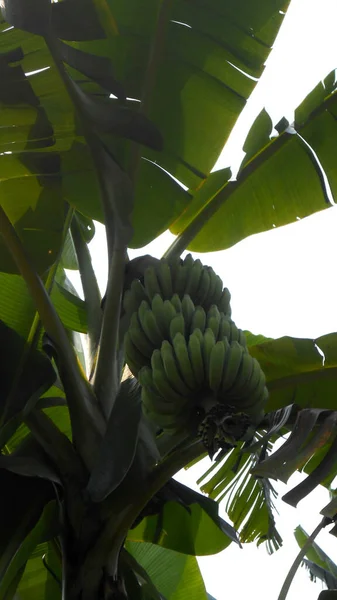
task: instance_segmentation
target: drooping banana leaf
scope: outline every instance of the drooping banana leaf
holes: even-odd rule
[[[316,577],[326,584],[329,589],[337,589],[337,566],[323,550],[319,546],[315,541],[314,541],[306,554],[307,558],[303,561],[306,568],[309,570],[311,578],[315,581]],[[301,526],[297,526],[294,532],[295,537],[298,544],[302,549],[309,536]]]
[[[103,16],[98,2],[66,0],[52,4],[46,0],[34,5],[34,21],[29,2],[5,0],[4,4],[0,52],[2,62],[1,123],[0,147],[4,179],[2,186],[4,205],[38,268],[42,271],[54,261],[59,246],[63,220],[63,199],[86,215],[99,220],[103,219],[98,183],[90,153],[83,137],[83,130],[57,65],[58,60],[62,61],[77,93],[86,106],[86,119],[98,129],[107,150],[116,161],[135,176],[132,247],[142,246],[170,226],[185,209],[192,198],[171,176],[176,178],[191,190],[196,190],[209,174],[235,122],[260,75],[288,3],[284,0],[275,0],[262,6],[257,0],[198,1],[192,5],[184,0],[164,1],[160,9],[154,0],[119,2],[107,1]],[[2,253],[2,270],[13,271],[14,267],[8,255]],[[124,141],[123,137],[148,145],[147,149]],[[161,146],[157,130],[163,138],[163,151],[158,151]],[[57,40],[51,48],[50,35]],[[44,199],[49,196],[48,211]],[[156,125],[152,127],[147,117]]]
[[[336,115],[337,107],[337,98],[334,71],[312,91],[295,112],[295,121],[290,129],[287,122],[280,124],[278,137],[271,138],[272,122],[263,110],[253,125],[244,147],[248,153],[235,182],[230,179],[230,170],[226,169],[212,173],[197,190],[184,213],[171,227],[171,231],[179,236],[172,247],[176,252],[186,248],[199,252],[215,251],[228,248],[248,236],[296,221],[333,205],[333,200],[337,195],[337,181],[332,150],[335,146],[337,137]]]

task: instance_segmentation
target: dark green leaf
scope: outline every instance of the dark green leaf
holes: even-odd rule
[[[250,473],[255,464],[257,459],[254,454],[250,455],[243,453],[240,445],[228,453],[220,464],[215,462],[209,470],[199,479],[198,484],[207,477],[217,468],[216,472],[200,489],[219,502],[225,500],[226,512],[233,522],[234,527],[239,530],[239,537],[242,542],[250,542],[257,540],[258,544],[266,541],[268,553],[271,553],[282,545],[282,540],[276,528],[273,514],[274,510],[273,498],[277,495],[267,479],[256,479]]]
[[[283,500],[293,506],[296,507],[299,501],[300,501],[312,491],[316,487],[329,477],[335,476],[337,472],[337,458],[336,454],[337,448],[337,440],[336,433],[334,430],[334,439],[324,456],[317,467],[311,471],[307,478],[298,485],[283,496]]]
[[[41,353],[32,348],[27,348],[25,340],[18,335],[14,330],[9,328],[6,324],[0,321],[0,332],[2,348],[2,355],[0,372],[1,390],[1,396],[2,400],[0,408],[2,420],[2,423],[10,419],[16,414],[22,411],[30,398],[34,395],[37,402],[40,395],[48,389],[54,382],[56,378],[55,372],[49,360]]]
[[[286,483],[291,474],[297,469],[305,465],[314,452],[324,446],[335,437],[335,432],[337,413],[320,409],[304,409],[298,413],[296,421],[290,435],[284,444],[270,456],[258,464],[254,469],[254,473],[259,476],[270,477],[281,480]],[[318,420],[321,416],[321,424],[317,425]]]
[[[329,572],[334,578],[337,578],[337,566],[329,557],[318,545],[316,542],[313,542],[306,553],[306,557],[313,563],[322,569]],[[309,536],[304,530],[301,526],[297,526],[294,532],[294,534],[300,548],[302,549]]]
[[[1,600],[6,600],[7,591],[16,577],[18,572],[25,566],[27,561],[30,557],[32,552],[38,544],[49,540],[59,534],[58,509],[56,501],[50,501],[45,507],[38,522],[26,537],[10,563],[6,571],[3,575],[0,582],[0,596]]]
[[[136,559],[132,552],[130,552],[131,548],[129,548],[130,543],[126,543],[125,547],[121,553],[120,562],[124,576],[128,575],[126,583],[130,585],[130,575],[133,574],[133,580],[131,589],[127,587],[128,594],[133,598],[138,598],[141,600],[166,600],[157,589],[153,583],[150,576],[146,570]]]
[[[335,496],[320,512],[321,512],[321,514],[332,519],[334,519],[336,514],[337,514],[337,499]]]
[[[337,94],[328,89],[319,94],[315,93],[306,106],[301,105],[298,114],[305,121],[295,122],[295,129],[301,135],[292,135],[287,129],[271,142],[267,138],[268,123],[260,114],[253,126],[251,136],[254,140],[254,144],[247,140],[249,153],[255,153],[241,170],[236,181],[229,181],[226,172],[222,178],[213,172],[209,177],[218,181],[218,190],[209,196],[205,193],[203,212],[198,201],[202,188],[197,192],[196,201],[192,200],[187,212],[170,227],[173,233],[183,235],[175,245],[183,250],[188,243],[190,249],[198,252],[213,251],[227,248],[248,236],[295,221],[332,205],[327,192],[322,170],[326,174],[333,196],[337,193],[337,179],[334,171],[331,153],[336,141],[337,129],[335,118]],[[253,137],[254,129],[259,133]],[[182,234],[186,226],[190,227]],[[319,158],[320,165],[317,161],[316,154]],[[267,139],[267,145],[263,143]]]
[[[123,480],[131,467],[136,451],[141,414],[140,389],[135,379],[128,378],[122,383],[110,416],[105,435],[94,467],[91,474],[87,489],[93,502],[100,502],[118,486]]]
[[[43,35],[49,33],[51,15],[56,34],[62,39],[69,40],[76,40],[96,38],[102,37],[103,33],[102,28],[100,27],[94,7],[90,0],[73,0],[70,3],[66,2],[61,6],[50,4],[49,0],[28,0],[25,2],[22,0],[5,0],[2,7],[2,11],[6,20],[17,28],[26,30],[32,33]],[[81,8],[85,17],[80,23],[76,17]],[[34,11],[31,9],[34,4]]]
[[[254,123],[249,132],[243,147],[243,150],[246,154],[245,158],[244,163],[254,156],[261,148],[267,145],[270,141],[270,137],[273,127],[271,119],[267,112],[263,109],[256,119]]]
[[[162,595],[168,600],[188,600],[188,598],[192,598],[196,600],[207,600],[206,592],[203,580],[195,557],[184,555],[180,553],[165,549],[159,546],[147,543],[126,542],[126,549],[143,567],[153,583]]]
[[[114,75],[111,62],[109,58],[81,51],[74,47],[61,41],[60,40],[57,46],[58,54],[63,61],[83,74],[90,79],[95,81],[112,94],[122,100],[126,100],[124,91],[121,85],[116,79]]]
[[[94,98],[83,92],[79,86],[76,86],[76,94],[86,117],[89,123],[102,133],[118,135],[145,145],[155,150],[161,150],[163,145],[162,138],[157,129],[142,113],[131,110],[127,107],[121,106],[111,99],[103,100]]]
[[[158,148],[159,131],[164,139],[164,152],[142,149],[136,184],[133,221],[134,235],[132,245],[138,247],[147,243],[171,225],[186,208],[191,197],[172,180],[171,175],[195,191],[209,173],[230,131],[255,84],[252,78],[259,76],[283,17],[280,12],[286,5],[285,0],[276,0],[262,8],[257,0],[253,0],[249,5],[243,0],[234,6],[232,0],[226,0],[226,8],[220,0],[191,6],[180,0],[167,12],[161,34],[156,37],[158,6],[154,1],[142,8],[134,0],[126,6],[108,1],[104,18],[91,0],[41,4],[33,13],[28,2],[17,0],[15,4],[6,3],[6,15],[11,24],[20,24],[20,28],[8,29],[2,35],[2,47],[8,52],[6,77],[2,77],[2,150],[26,153],[34,149],[54,154],[61,161],[57,172],[48,175],[49,182],[66,189],[64,178],[65,156],[75,138],[83,144],[74,110],[44,39],[26,32],[45,33],[46,21],[56,39],[71,40],[71,44],[56,44],[74,84],[88,100],[92,117],[104,126],[114,120],[114,130]],[[103,219],[98,193],[90,193],[85,181],[94,179],[91,156],[88,165],[82,165],[73,158],[67,164],[74,183],[72,194],[66,193],[67,201],[92,218]],[[133,149],[126,142],[104,133],[104,143],[119,164],[128,169]],[[108,97],[107,88],[122,98],[122,87],[129,99],[141,100],[145,93],[147,110],[138,111],[139,103],[128,99],[124,105]],[[50,231],[41,232],[41,243],[51,239]],[[155,57],[153,69],[148,68],[150,55]],[[13,178],[13,194],[18,195],[17,184]],[[159,46],[151,48],[154,39],[159,39]],[[146,121],[145,114],[156,126],[157,130]],[[89,181],[91,188],[97,190],[96,182]],[[35,74],[25,77],[26,72]]]
[[[56,282],[51,293],[51,298],[59,315],[62,322],[68,329],[78,331],[82,333],[87,333],[87,317],[86,313],[85,302],[76,295],[73,294]]]
[[[28,435],[18,447],[12,452],[6,455],[0,455],[0,469],[6,469],[17,474],[32,477],[40,477],[56,483],[61,483],[58,473],[55,470],[40,446],[33,437]]]
[[[337,577],[335,577],[328,571],[319,566],[315,563],[311,561],[304,559],[303,562],[304,566],[309,570],[310,574],[310,578],[316,582],[317,578],[327,585],[328,589],[337,589]]]
[[[15,228],[35,267],[39,273],[43,273],[56,261],[62,240],[65,214],[59,181],[46,177],[47,184],[41,189],[38,177],[42,180],[44,176],[53,175],[53,169],[47,167],[38,171],[36,177],[25,177],[29,172],[29,167],[20,169],[25,172],[20,173],[19,165],[16,171],[15,179],[10,179],[8,173],[6,180],[2,182],[2,206]],[[4,243],[0,239],[0,271],[10,273],[17,273],[18,269]],[[13,159],[20,164],[20,159],[13,155],[0,158]],[[6,165],[2,164],[2,168],[6,169]]]
[[[11,562],[27,536],[33,529],[37,523],[44,507],[54,496],[54,491],[51,484],[39,478],[27,477],[20,476],[0,468],[1,493],[0,506],[1,504],[0,519],[0,581],[2,581],[5,573]]]
[[[60,566],[60,557],[55,551],[55,543],[50,542],[38,544],[31,556],[26,564],[25,570],[17,591],[20,600],[49,600],[61,600],[61,586],[62,572]]]
[[[175,502],[166,502],[162,511],[158,516],[145,517],[137,527],[129,531],[128,536],[128,541],[142,541],[154,543],[171,550],[195,556],[217,553],[227,547],[231,543],[230,539],[209,516],[198,503],[191,504],[189,513],[183,506]]]
[[[218,511],[218,504],[205,496],[174,480],[171,480],[167,485],[171,493],[177,496],[182,504],[189,507],[195,503],[199,504],[201,507],[219,528],[225,534],[234,542],[239,543],[237,533],[233,526],[232,526],[219,516]]]
[[[60,431],[57,426],[43,411],[34,410],[25,418],[25,422],[31,431],[34,437],[41,446],[54,467],[61,474],[61,479],[67,482],[72,480],[82,486],[87,479],[87,473],[83,464],[74,447],[65,434]]]
[[[332,333],[313,340],[285,337],[274,340],[266,340],[249,347],[250,353],[258,360],[265,374],[270,395],[267,405],[267,412],[295,403],[304,408],[311,406],[324,409],[335,409],[334,397],[337,392],[336,374],[337,370],[337,333]],[[324,354],[323,358],[318,349]]]
[[[95,234],[95,226],[93,221],[80,213],[76,213],[77,220],[81,229],[81,234],[82,232],[83,237],[87,244],[92,240]]]
[[[60,266],[65,269],[76,270],[78,269],[78,264],[76,255],[73,242],[70,233],[68,232],[65,240],[63,248],[60,262]]]

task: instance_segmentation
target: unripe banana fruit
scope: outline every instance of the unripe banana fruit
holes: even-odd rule
[[[190,429],[190,423],[202,422],[204,442],[211,455],[225,443],[247,438],[261,420],[268,395],[264,375],[258,362],[249,354],[244,333],[231,320],[230,294],[212,268],[203,265],[199,259],[194,260],[189,253],[184,259],[161,260],[145,269],[143,280],[136,279],[124,294],[123,305],[129,320],[129,326],[125,339],[125,359],[132,373],[138,378],[141,385],[144,414],[161,429],[171,433],[181,429]]]
[[[206,311],[213,305],[218,305],[220,311],[227,316],[231,316],[230,295],[228,289],[223,287],[223,282],[211,267],[204,266],[199,259],[194,260],[189,253],[183,261],[175,259],[161,259],[158,264],[147,267],[144,272],[143,281],[135,280],[131,285],[130,289],[125,292],[123,302],[124,309],[129,315],[138,310],[140,304],[144,299],[151,303],[157,293],[164,300],[170,300],[176,293],[181,302],[185,295],[189,295],[194,305],[201,305]]]
[[[170,300],[164,300],[157,292],[153,297],[151,303],[145,300],[141,300],[137,311],[132,314],[125,344],[125,351],[126,361],[135,377],[142,366],[149,366],[152,353],[155,349],[159,349],[164,339],[172,342],[177,333],[181,333],[188,343],[189,335],[198,329],[204,335],[207,329],[213,334],[215,343],[226,338],[230,342],[236,341],[246,350],[246,343],[244,334],[229,317],[220,312],[216,305],[212,305],[207,313],[201,306],[195,306],[190,296],[185,294],[181,301],[176,293]],[[147,277],[153,277],[153,266],[152,268]],[[205,339],[209,339],[209,332]],[[138,292],[140,287],[135,286]]]
[[[237,341],[229,342],[227,338],[216,341],[212,328],[207,328],[203,334],[198,328],[189,335],[188,343],[182,331],[177,331],[171,341],[163,340],[160,349],[155,349],[151,357],[152,377],[150,381],[148,367],[141,368],[138,378],[144,389],[143,401],[147,407],[147,413],[158,426],[167,429],[159,415],[163,414],[180,415],[185,414],[187,428],[189,419],[192,419],[198,409],[203,409],[207,414],[210,395],[213,399],[213,404],[224,406],[226,416],[234,412],[246,415],[255,424],[263,417],[263,410],[267,397],[264,375],[257,361]],[[182,426],[182,419],[178,418],[177,425]],[[169,408],[162,402],[171,403]],[[156,405],[156,394],[160,399]],[[139,356],[134,355],[134,363]],[[143,375],[147,373],[147,381]],[[158,418],[156,422],[156,412],[158,412]]]

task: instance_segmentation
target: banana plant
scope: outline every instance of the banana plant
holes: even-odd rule
[[[230,294],[214,271],[189,255],[182,261],[179,257],[187,247],[201,251],[223,249],[251,234],[289,222],[331,205],[329,193],[334,187],[334,173],[329,144],[334,142],[335,79],[330,75],[298,109],[293,129],[281,122],[278,136],[270,142],[271,122],[264,111],[257,119],[245,144],[246,158],[236,181],[230,181],[230,169],[211,174],[211,170],[264,65],[288,2],[277,0],[262,7],[257,0],[245,0],[113,2],[109,0],[1,0],[0,160],[1,168],[0,209],[0,324],[2,345],[0,422],[2,499],[0,546],[0,598],[84,600],[113,599],[176,600],[187,595],[203,600],[208,597],[195,557],[220,551],[239,541],[267,541],[271,550],[281,544],[272,513],[273,490],[268,477],[278,476],[287,459],[267,456],[278,433],[292,430],[290,459],[295,446],[301,450],[299,460],[290,462],[287,473],[302,466],[310,456],[318,469],[309,485],[329,482],[334,474],[334,402],[335,336],[326,340],[326,362],[320,364],[314,340],[276,340],[267,340],[241,331],[231,319]],[[207,455],[226,462],[216,475],[223,491],[237,486],[228,511],[234,525],[223,520],[218,513],[219,488],[212,478],[207,498],[172,479],[178,470]],[[105,222],[109,267],[106,295],[102,301],[87,246],[95,232],[93,220]],[[169,228],[178,236],[161,261],[146,255],[130,261],[127,249],[141,247]],[[79,269],[85,300],[80,299],[65,274],[67,268]],[[268,177],[273,181],[274,196],[261,193]],[[326,438],[330,445],[326,457],[318,454]],[[308,422],[315,433],[314,440],[303,433]],[[86,348],[82,349],[79,333],[86,334]],[[235,479],[244,465],[244,483]],[[254,509],[247,525],[247,506]],[[329,176],[329,190],[320,168]]]

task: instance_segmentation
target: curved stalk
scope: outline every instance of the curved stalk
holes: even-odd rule
[[[42,326],[39,314],[40,313],[36,312],[33,319],[22,357],[17,368],[12,388],[7,398],[1,421],[2,423],[6,422],[8,415],[8,411],[12,408],[15,401],[18,385],[23,372],[24,367],[32,349],[36,349],[40,338]],[[46,290],[49,296],[50,295],[61,256],[64,242],[74,214],[74,209],[69,206],[63,229],[62,242],[58,257],[49,270],[45,285]]]
[[[20,272],[26,283],[41,319],[42,324],[55,345],[64,365],[64,372],[72,392],[68,399],[74,439],[79,453],[90,470],[93,463],[94,454],[105,428],[104,420],[98,406],[96,398],[79,364],[73,348],[58,315],[42,282],[31,263],[17,234],[3,207],[0,207],[0,232]]]
[[[189,245],[209,220],[223,205],[236,189],[240,187],[253,172],[268,158],[274,154],[287,142],[291,135],[287,133],[284,133],[275,140],[271,142],[245,165],[240,172],[237,180],[226,182],[222,189],[219,190],[199,212],[176,238],[164,254],[162,258],[171,258],[180,256],[188,247]]]
[[[67,73],[63,63],[59,56],[57,42],[50,36],[45,39],[64,84],[79,117],[96,169],[101,192],[101,199],[105,222],[109,260],[109,274],[108,283],[99,350],[97,357],[95,372],[93,376],[94,388],[101,409],[106,419],[109,418],[119,387],[120,379],[117,356],[118,352],[118,337],[121,299],[123,291],[124,275],[127,250],[127,243],[132,230],[128,223],[122,221],[116,209],[122,203],[130,204],[130,196],[132,192],[131,182],[124,171],[117,164],[99,139],[93,127],[88,123],[83,106],[83,97]],[[110,173],[109,181],[103,174]]]
[[[86,304],[86,309],[88,320],[89,357],[89,366],[88,373],[90,373],[92,368],[92,363],[94,362],[98,347],[100,337],[102,317],[101,316],[101,297],[94,270],[92,266],[90,252],[81,232],[77,217],[75,214],[71,226],[71,232],[76,252],[81,280]]]
[[[98,354],[96,371],[94,375],[94,388],[105,416],[108,420],[117,395],[120,383],[119,363],[118,358],[119,336],[119,326],[125,267],[126,249],[121,251],[115,249],[112,256],[109,272],[108,283],[103,318],[99,351]]]
[[[324,517],[319,524],[308,538],[298,554],[295,559],[286,577],[277,600],[286,600],[290,587],[297,571],[299,567],[307,552],[310,548],[315,539],[322,529],[332,522],[331,520],[325,517]]]

